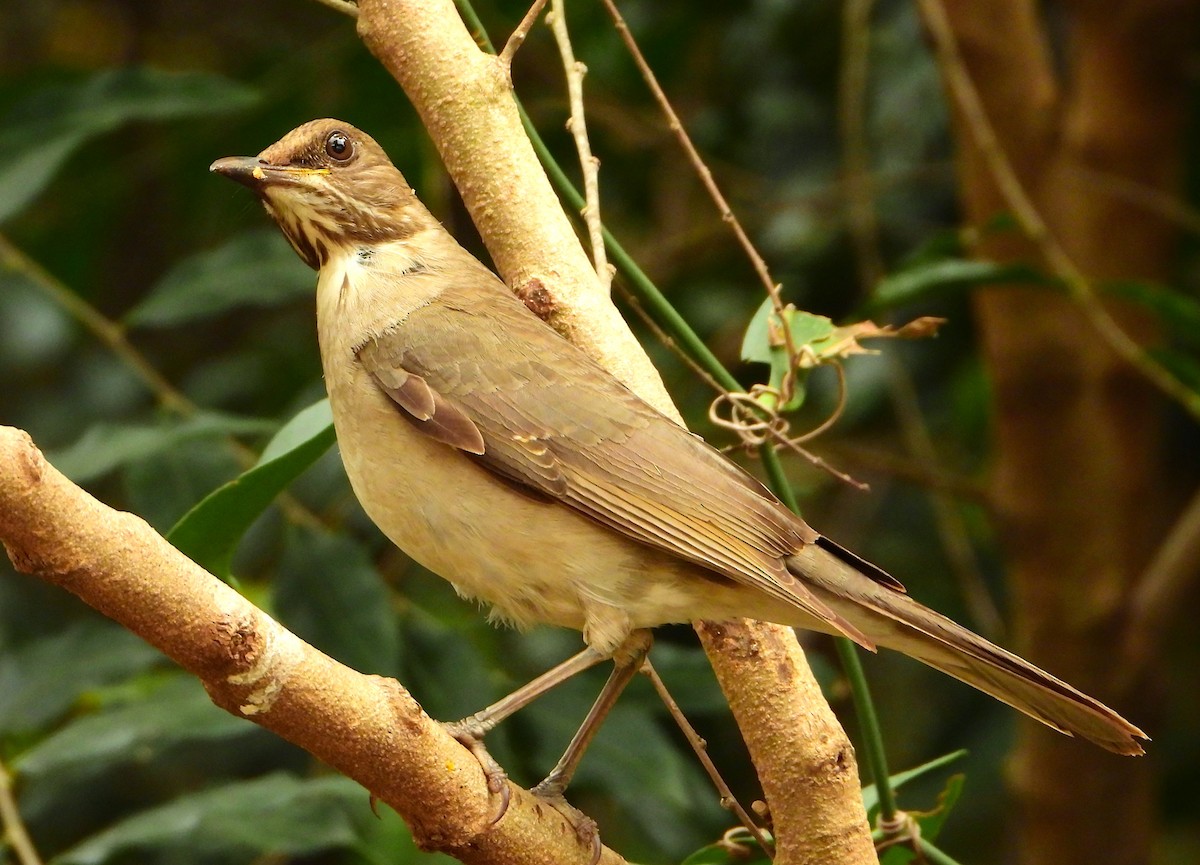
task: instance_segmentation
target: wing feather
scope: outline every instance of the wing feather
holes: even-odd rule
[[[820,536],[778,502],[765,487],[698,438],[659,413],[533,315],[497,282],[496,287],[448,288],[432,302],[417,309],[390,330],[365,342],[358,351],[359,360],[402,411],[431,436],[469,453],[486,468],[513,483],[560,502],[637,541],[681,557],[742,584],[748,585],[827,621],[868,648],[870,640],[810,592],[786,569],[785,558]]]

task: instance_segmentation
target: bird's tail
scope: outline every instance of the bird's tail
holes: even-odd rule
[[[1127,756],[1145,753],[1138,739],[1149,739],[1141,730],[1095,699],[913,600],[897,588],[895,580],[881,581],[873,572],[874,566],[859,567],[857,558],[828,542],[809,545],[788,560],[788,568],[801,577],[818,598],[847,619],[875,644],[902,652],[983,691],[1051,727],[1069,735],[1083,737],[1108,750]]]

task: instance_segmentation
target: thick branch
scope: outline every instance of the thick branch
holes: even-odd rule
[[[399,82],[423,119],[503,277],[531,307],[548,310],[546,317],[562,334],[583,348],[648,401],[673,418],[680,418],[653,366],[605,294],[523,131],[507,75],[498,59],[479,50],[449,0],[362,0],[358,28],[365,43]],[[862,808],[852,750],[814,681],[797,668],[802,655],[793,635],[786,629],[746,622],[723,628],[727,640],[745,645],[787,645],[773,663],[764,663],[756,653],[724,652],[702,627],[700,633],[758,768],[776,823],[802,835],[825,831],[825,826],[847,826],[847,813],[855,813],[854,840],[842,862],[876,862]],[[823,798],[816,814],[795,796],[796,786],[780,786],[778,779],[821,763],[830,748],[846,762],[837,795]],[[780,832],[781,862],[794,861],[787,853],[799,839],[787,839]],[[819,734],[813,735],[811,718],[824,719]]]
[[[591,847],[580,844],[568,820],[513,784],[511,805],[498,825],[488,827],[495,808],[477,760],[427,715],[398,681],[354,672],[303,642],[223,583],[180,554],[142,520],[99,503],[48,464],[25,432],[0,426],[0,536],[16,568],[67,589],[134,632],[200,678],[215,703],[233,714],[247,718],[305,749],[363,785],[375,797],[393,807],[409,823],[420,846],[447,852],[468,863],[529,863],[590,862]],[[601,860],[614,865],[624,860],[606,849]]]

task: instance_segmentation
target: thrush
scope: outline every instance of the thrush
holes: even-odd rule
[[[210,169],[253,189],[301,259],[317,271],[317,327],[323,368],[342,460],[356,497],[384,534],[415,560],[450,581],[460,595],[490,604],[492,617],[523,628],[542,622],[580,630],[588,648],[581,655],[457,729],[469,740],[556,682],[601,658],[614,658],[618,665],[601,701],[610,700],[640,665],[650,628],[667,623],[747,617],[848,637],[865,648],[892,648],[958,678],[1065,734],[1080,736],[1118,754],[1141,754],[1145,734],[1103,704],[915,601],[894,578],[813,530],[741,467],[655,409],[525,307],[490,270],[459,245],[428,211],[376,142],[350,124],[325,118],[302,125],[254,157],[221,158]],[[581,733],[541,791],[560,793],[590,733]]]

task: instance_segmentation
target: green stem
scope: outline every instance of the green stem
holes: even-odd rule
[[[881,729],[856,646],[848,638],[840,637],[834,639],[840,660],[851,686],[853,700],[860,724],[862,737],[865,745],[866,759],[876,785],[880,807],[880,817],[883,822],[891,822],[895,817],[897,810],[895,794],[891,786]]]
[[[927,861],[936,865],[961,865],[958,861],[934,845],[930,842],[923,840],[919,842],[921,852]]]

